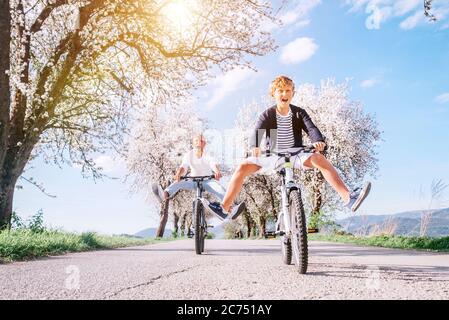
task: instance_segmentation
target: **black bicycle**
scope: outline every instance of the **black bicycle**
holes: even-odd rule
[[[205,239],[207,235],[207,225],[203,203],[203,191],[204,193],[203,181],[208,180],[214,179],[216,177],[213,175],[206,176],[184,176],[180,178],[183,180],[190,180],[196,182],[196,197],[193,202],[193,208],[192,219],[194,228],[195,248],[196,254],[201,254],[204,250]]]

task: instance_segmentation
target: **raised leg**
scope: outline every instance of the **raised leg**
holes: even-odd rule
[[[321,153],[315,153],[307,159],[304,163],[305,166],[319,169],[328,183],[333,187],[340,196],[345,203],[349,202],[349,197],[350,193],[348,189],[344,183],[341,179],[338,173],[334,167]]]
[[[229,211],[232,203],[240,191],[243,184],[244,180],[247,176],[252,174],[258,171],[261,167],[255,164],[243,163],[238,166],[236,170],[232,176],[228,187],[222,203],[223,207],[227,211]]]

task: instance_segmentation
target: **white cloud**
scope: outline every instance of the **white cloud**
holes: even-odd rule
[[[241,85],[251,77],[255,75],[255,72],[249,69],[235,69],[230,71],[223,75],[219,76],[213,81],[213,85],[215,85],[215,89],[213,91],[209,100],[206,104],[206,109],[209,110],[213,109],[219,102],[223,100],[226,96],[240,88]]]
[[[424,21],[424,16],[422,12],[421,11],[417,11],[417,12],[400,23],[400,28],[405,30],[409,30],[412,29],[417,26],[420,22]]]
[[[402,16],[420,7],[420,8],[419,9],[422,15],[422,10],[421,5],[422,7],[423,1],[421,0],[399,0],[394,3],[394,12],[396,16]]]
[[[297,28],[304,27],[310,24],[311,20],[307,19],[309,20],[302,20],[296,23],[295,26]]]
[[[314,55],[318,48],[318,46],[312,38],[305,37],[301,37],[294,40],[283,47],[281,52],[280,61],[285,64],[295,64],[303,62],[309,59]]]
[[[293,0],[295,1],[290,1],[290,5],[285,5],[280,12],[279,20],[282,22],[282,27],[276,24],[271,22],[264,22],[262,28],[266,31],[270,32],[280,27],[282,28],[289,27],[289,29],[303,27],[311,23],[308,17],[311,11],[317,6],[321,4],[321,0]]]
[[[281,17],[281,20],[284,26],[294,23],[298,18],[298,14],[295,12],[291,11],[289,12],[288,12]]]
[[[360,85],[363,88],[370,88],[374,86],[379,83],[380,83],[380,81],[374,78],[370,78],[372,79],[367,79],[361,82]]]
[[[346,0],[343,2],[347,5],[350,5],[351,7],[349,11],[350,12],[356,12],[360,10],[361,8],[370,2],[370,0]]]
[[[123,165],[122,163],[114,160],[111,156],[106,155],[102,155],[98,157],[94,160],[94,161],[96,165],[102,168],[104,173],[110,173],[115,172],[121,169]]]
[[[300,19],[307,17],[310,12],[317,6],[321,4],[321,0],[297,0],[293,2],[293,8],[285,8],[289,11],[282,16],[281,15],[281,20],[284,25],[289,25],[294,23]]]
[[[428,18],[424,15],[423,0],[341,0],[345,5],[350,6],[350,13],[361,11],[364,7],[365,11],[368,16],[365,22],[366,29],[380,29],[382,24],[390,19],[398,17],[406,17],[406,19],[400,22],[400,27],[405,30],[409,30],[417,26],[422,22],[426,22]],[[434,1],[430,12],[437,18],[437,23],[445,23],[449,13],[449,1]]]
[[[449,92],[448,92],[441,94],[435,98],[435,100],[436,102],[441,104],[446,103],[448,103],[449,101]]]

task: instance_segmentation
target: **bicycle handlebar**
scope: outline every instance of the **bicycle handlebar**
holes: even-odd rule
[[[265,151],[261,151],[261,155],[276,155],[281,157],[290,156],[294,156],[302,152],[312,152],[316,151],[315,147],[312,145],[308,145],[310,146],[304,146],[291,148],[296,150],[291,152],[287,151],[278,152],[276,151],[271,151],[267,152]],[[247,151],[246,157],[251,156]],[[327,148],[327,146],[326,146],[324,150],[328,149]]]
[[[215,175],[209,175],[205,176],[183,176],[179,178],[182,180],[188,180],[190,179],[194,181],[202,181],[208,179],[214,179],[215,177]]]
[[[300,153],[305,152],[312,152],[316,151],[316,148],[312,145],[308,146],[304,146],[300,147],[296,150],[291,152],[289,151],[284,151],[280,152],[274,151],[269,151],[268,155],[269,154],[272,154],[271,153],[280,157],[290,156],[294,156]],[[265,154],[267,153],[265,152],[264,152]],[[294,149],[296,149],[295,147]]]

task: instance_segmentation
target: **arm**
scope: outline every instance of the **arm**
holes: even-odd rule
[[[213,164],[212,166],[211,164],[211,167],[215,175],[215,179],[219,181],[222,176],[222,175],[220,171],[220,169],[219,169],[217,164]]]
[[[214,158],[210,157],[209,158],[209,163],[210,167],[214,173],[215,174],[215,178],[218,182],[222,176],[221,172]]]
[[[190,165],[189,157],[189,153],[186,153],[183,157],[182,163],[180,167],[177,170],[175,174],[174,179],[178,182],[180,181],[180,177],[185,173],[187,173],[187,171]]]
[[[315,125],[308,114],[307,113],[304,109],[301,109],[300,113],[302,121],[304,125],[303,129],[308,135],[314,147],[319,151],[323,151],[326,145],[324,142],[324,138],[320,131]]]
[[[178,168],[175,174],[175,177],[174,178],[176,182],[179,182],[181,177],[186,171],[184,167],[182,166]]]
[[[260,156],[260,147],[259,147],[265,133],[267,127],[266,122],[266,118],[265,113],[262,113],[259,117],[257,121],[254,129],[249,141],[249,147],[251,151],[252,155],[257,157]]]

